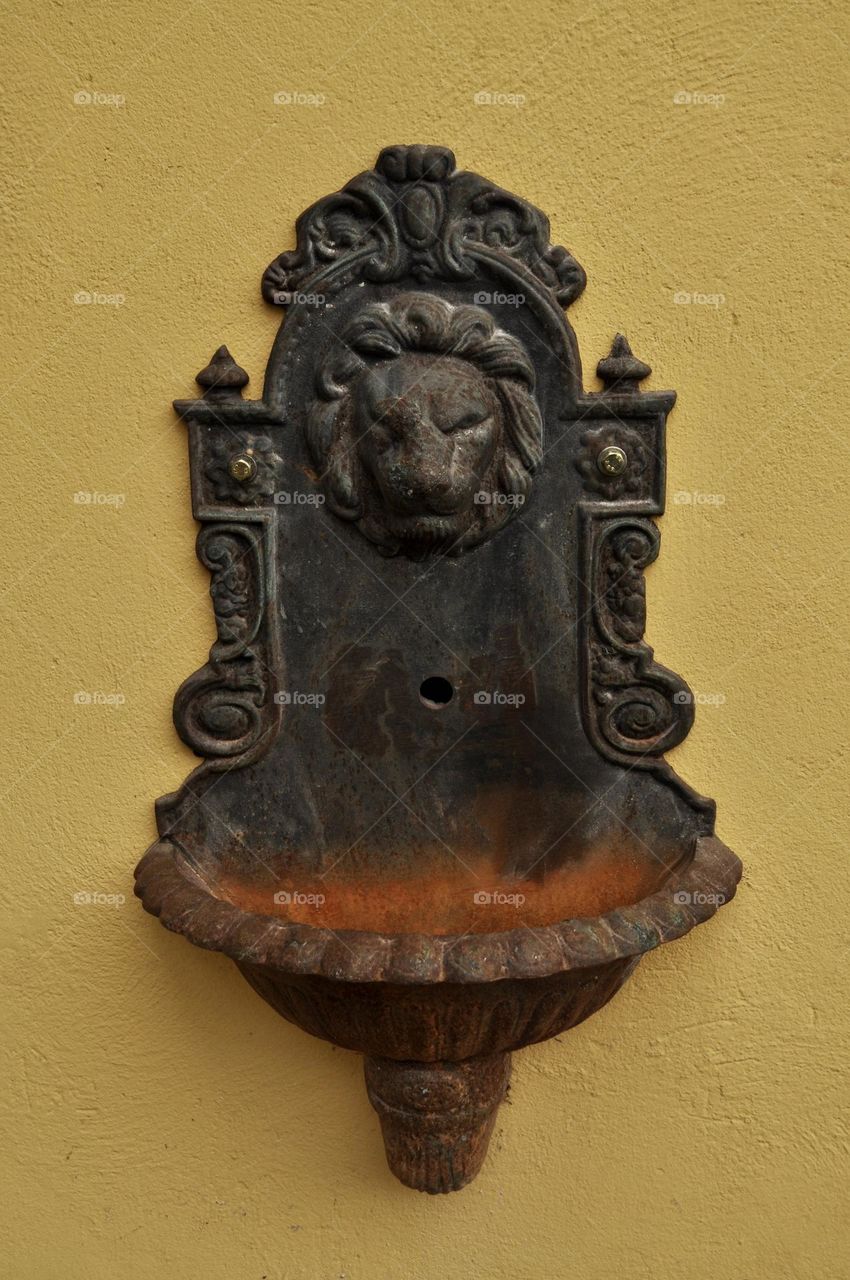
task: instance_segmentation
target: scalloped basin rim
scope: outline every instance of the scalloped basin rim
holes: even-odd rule
[[[540,927],[467,935],[386,934],[334,930],[247,912],[212,893],[175,844],[166,838],[152,845],[136,867],[136,892],[146,910],[196,945],[225,953],[240,963],[259,965],[298,975],[316,975],[340,981],[413,984],[490,982],[507,979],[535,978],[639,955],[684,935],[734,897],[742,869],[740,860],[716,836],[698,839],[693,860],[655,892],[636,903],[595,918],[575,918]]]

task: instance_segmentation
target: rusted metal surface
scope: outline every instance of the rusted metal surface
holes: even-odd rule
[[[514,927],[494,933],[441,934],[339,930],[322,926],[323,903],[317,910],[315,925],[291,922],[270,910],[265,913],[245,911],[223,896],[218,886],[208,884],[171,841],[160,841],[149,850],[137,869],[137,890],[148,910],[170,928],[202,946],[221,951],[237,960],[289,974],[316,975],[346,982],[411,983],[490,983],[506,978],[533,978],[638,957],[659,945],[676,940],[711,917],[734,893],[741,871],[740,861],[716,837],[699,840],[696,855],[658,891],[627,907],[596,917],[557,916],[548,926],[527,925],[518,910]],[[418,880],[411,883],[411,894],[419,889]]]
[[[638,389],[650,372],[620,334],[598,369],[603,391],[584,392],[577,346],[563,310],[584,288],[584,273],[567,250],[550,245],[545,215],[477,175],[456,170],[451,152],[435,147],[392,147],[341,192],[319,201],[298,220],[298,248],[277,258],[263,277],[264,296],[287,309],[258,401],[242,397],[248,377],[222,346],[198,378],[204,396],[176,406],[188,426],[199,557],[209,569],[217,636],[206,665],[182,685],[175,702],[175,727],[203,761],[178,792],[157,804],[160,839],[137,868],[137,888],[146,908],[196,944],[230,954],[263,997],[299,1027],[366,1054],[369,1094],[380,1116],[392,1169],[408,1184],[437,1192],[462,1186],[480,1167],[513,1050],[568,1028],[609,1000],[647,950],[681,936],[733,896],[741,864],[713,835],[714,806],[679,779],[662,757],[691,727],[694,703],[683,680],[657,663],[645,639],[644,570],[659,552],[654,517],[664,510],[664,428],[675,394]]]
[[[366,1057],[365,1074],[369,1100],[379,1115],[390,1168],[402,1182],[416,1189],[437,1193],[459,1190],[476,1176],[483,1162],[499,1106],[507,1090],[510,1074],[510,1054],[498,1054],[457,1063],[396,1062],[390,1059]]]

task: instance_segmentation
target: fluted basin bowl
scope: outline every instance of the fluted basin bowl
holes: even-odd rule
[[[319,892],[295,894],[284,888],[268,896],[268,910],[247,909],[261,901],[236,884],[212,880],[168,839],[148,850],[136,869],[136,891],[146,910],[199,946],[230,955],[256,991],[285,1018],[311,1034],[365,1055],[368,1096],[380,1117],[390,1168],[404,1184],[433,1193],[459,1189],[479,1171],[509,1075],[511,1051],[566,1031],[608,1003],[647,951],[683,936],[734,896],[741,871],[740,860],[717,838],[699,838],[692,857],[649,894],[603,914],[547,921],[538,918],[559,905],[558,893],[538,894],[529,921],[487,932],[480,906],[495,906],[500,924],[517,917],[517,903],[476,901],[473,893],[466,932],[381,932],[336,926],[359,912],[326,909]],[[376,917],[406,922],[420,911],[429,886],[410,881],[405,893],[396,886],[375,909]],[[311,910],[315,923],[300,919]],[[457,925],[457,906],[449,915]]]

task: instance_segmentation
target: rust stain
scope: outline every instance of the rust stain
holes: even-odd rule
[[[505,876],[491,858],[448,870],[444,867],[409,876],[318,876],[292,871],[265,885],[246,883],[244,876],[220,878],[215,893],[245,911],[336,930],[353,930],[393,934],[425,933],[436,936],[497,932],[524,926],[543,926],[578,917],[594,917],[635,902],[656,890],[667,875],[663,864],[612,850],[554,870],[542,880]]]

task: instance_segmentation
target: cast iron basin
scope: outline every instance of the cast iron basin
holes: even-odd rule
[[[581,901],[580,883],[552,874],[539,883],[520,879],[494,889],[480,876],[475,890],[466,876],[436,884],[417,880],[348,884],[330,879],[308,889],[248,887],[243,881],[216,882],[167,839],[153,845],[138,865],[136,891],[146,909],[195,944],[230,955],[256,991],[280,1014],[309,1033],[365,1055],[367,1093],[380,1118],[390,1169],[406,1185],[435,1194],[464,1187],[479,1171],[510,1074],[510,1052],[564,1032],[604,1006],[619,989],[646,952],[681,937],[733,897],[742,870],[738,858],[714,836],[698,839],[692,859],[672,871],[653,892],[595,915],[564,918],[565,906]],[[351,928],[364,915],[387,931]],[[601,902],[606,890],[590,891]],[[417,918],[428,928],[413,931]]]

